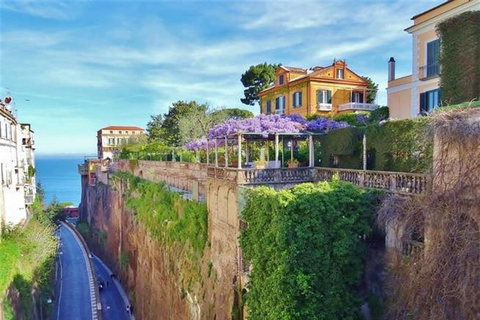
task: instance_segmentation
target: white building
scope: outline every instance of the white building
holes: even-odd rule
[[[109,126],[101,129],[97,131],[97,153],[99,159],[104,159],[108,158],[113,159],[113,153],[121,149],[122,145],[126,144],[133,139],[140,139],[144,137],[145,133],[144,129],[134,126]]]
[[[33,131],[31,131],[29,124],[22,124],[18,122],[8,103],[11,99],[6,97],[5,102],[0,99],[0,225],[17,225],[26,221],[28,214],[27,206],[32,203],[35,197],[35,173],[34,150]]]

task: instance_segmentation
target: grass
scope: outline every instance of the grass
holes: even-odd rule
[[[57,246],[56,240],[53,236],[54,228],[52,224],[40,221],[34,216],[25,229],[16,229],[3,234],[0,244],[0,286],[1,298],[5,303],[4,309],[7,319],[12,312],[11,307],[3,295],[11,284],[19,291],[22,308],[25,314],[29,315],[32,309],[30,293],[33,285],[38,285],[42,291],[52,291],[52,284],[50,276],[53,269],[53,264]]]

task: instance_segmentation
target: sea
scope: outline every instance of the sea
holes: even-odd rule
[[[78,172],[78,164],[84,163],[84,156],[58,155],[59,156],[47,155],[37,155],[35,159],[36,171],[36,176],[37,182],[40,182],[45,192],[45,198],[44,203],[47,205],[54,200],[57,202],[72,202],[75,206],[79,205],[81,197],[81,178]]]

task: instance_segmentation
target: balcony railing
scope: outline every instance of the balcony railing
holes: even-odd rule
[[[78,171],[80,175],[88,175],[88,169],[87,165],[83,164],[79,164],[78,167]]]
[[[317,109],[320,111],[331,111],[332,109],[332,104],[324,103],[317,103]]]
[[[370,171],[330,168],[317,167],[313,168],[306,167],[302,168],[255,169],[245,169],[223,168],[210,166],[207,170],[208,177],[217,179],[226,180],[241,185],[287,184],[294,183],[328,181],[332,181],[334,176],[341,181],[349,182],[361,187],[376,188],[399,194],[423,194],[427,193],[428,183],[427,175],[407,173],[379,171]]]
[[[338,111],[342,111],[350,110],[367,111],[372,111],[380,107],[376,104],[365,103],[355,102],[350,102],[339,105]]]
[[[285,109],[283,108],[281,109],[277,109],[275,110],[275,114],[282,114],[280,115],[285,114]]]
[[[435,64],[431,64],[423,66],[419,68],[419,79],[423,81],[436,77],[438,77],[440,72],[440,67],[439,63],[433,63]]]

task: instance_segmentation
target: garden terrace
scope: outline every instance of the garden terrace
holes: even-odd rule
[[[271,185],[327,181],[337,180],[349,182],[361,187],[375,188],[398,194],[413,195],[419,195],[427,193],[429,187],[429,181],[427,175],[407,173],[379,171],[371,171],[316,167],[314,168],[287,168],[265,169],[251,169],[223,168],[210,165],[207,169],[207,174],[208,178],[224,180],[235,183],[238,185],[253,186],[258,185]]]

